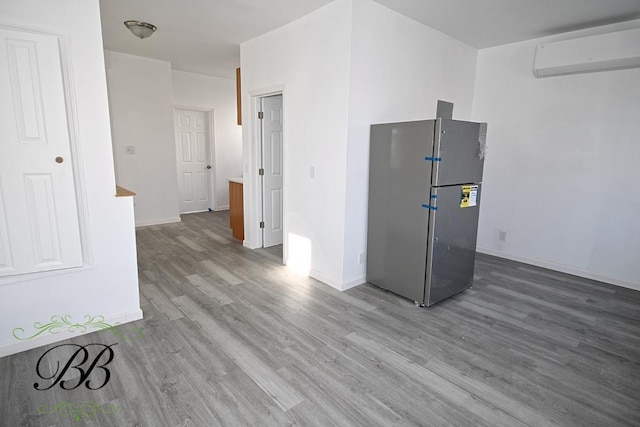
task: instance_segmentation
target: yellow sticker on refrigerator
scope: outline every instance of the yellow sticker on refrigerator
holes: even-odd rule
[[[463,185],[461,192],[460,207],[463,208],[472,207],[477,205],[477,201],[478,185]]]

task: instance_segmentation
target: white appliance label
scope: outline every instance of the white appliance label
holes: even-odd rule
[[[469,197],[469,206],[475,206],[477,205],[477,201],[478,187],[476,184],[475,186],[471,186],[471,189]]]

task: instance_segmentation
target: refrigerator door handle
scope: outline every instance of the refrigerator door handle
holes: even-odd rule
[[[426,272],[425,279],[425,290],[422,306],[430,304],[431,282],[432,278],[431,274],[433,266],[434,243],[437,239],[434,234],[436,214],[435,213],[430,213],[428,221],[427,240]],[[438,187],[432,187],[430,197],[435,202],[438,197]]]
[[[440,150],[441,136],[444,132],[442,129],[442,119],[438,118],[435,122],[434,131],[434,139],[433,152],[432,159],[438,159],[437,161],[433,161],[432,168],[432,174],[431,181],[433,186],[438,186],[438,176],[441,162],[443,161]]]

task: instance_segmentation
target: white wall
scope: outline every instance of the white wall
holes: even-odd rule
[[[201,109],[213,110],[213,118],[215,153],[215,163],[214,167],[215,181],[215,210],[229,209],[228,184],[225,178],[242,176],[242,127],[237,124],[236,95],[236,87],[235,80],[220,78],[174,70],[172,70],[173,106],[194,107]]]
[[[243,132],[245,211],[245,246],[257,247],[259,239],[256,218],[260,207],[255,201],[258,188],[257,153],[251,143],[253,133],[257,130],[252,115],[252,96],[283,89],[284,123],[284,186],[285,256],[299,250],[294,242],[305,241],[311,245],[311,275],[333,286],[341,288],[343,276],[345,190],[347,160],[346,155],[350,35],[351,25],[351,1],[337,0],[303,18],[241,45],[243,105]],[[316,178],[310,178],[310,166],[316,167]]]
[[[285,133],[285,218],[287,232],[311,239],[311,275],[341,290],[365,282],[365,265],[360,263],[360,255],[366,252],[369,130],[370,124],[388,121],[427,119],[435,117],[437,99],[455,102],[455,117],[470,119],[477,50],[369,0],[339,0],[297,21],[241,45],[241,59],[243,74],[245,152],[254,157],[245,156],[246,175],[251,186],[245,200],[249,206],[246,233],[248,246],[255,246],[258,231],[251,219],[260,206],[250,204],[258,184],[255,173],[255,153],[251,153],[251,136],[255,127],[250,118],[251,104],[247,94],[265,88],[284,87]],[[288,247],[285,239],[285,256],[295,250],[294,244]],[[316,178],[310,178],[309,169],[316,166]]]
[[[481,251],[633,288],[640,289],[640,274],[637,266],[640,252],[640,222],[637,217],[640,207],[636,183],[640,181],[640,143],[640,69],[633,69],[537,79],[531,74],[535,46],[542,43],[640,26],[640,20],[632,22],[481,50],[479,54],[473,117],[476,121],[488,121],[488,155],[486,159],[478,246]],[[506,242],[498,241],[498,229],[508,232]]]
[[[176,162],[172,105],[173,101],[171,63],[117,52],[105,51],[107,59],[107,74],[113,138],[117,169],[116,173],[118,184],[135,192],[135,209],[136,225],[145,225],[180,221],[179,214]],[[125,154],[125,146],[135,146],[135,154]]]
[[[5,0],[0,7],[0,21],[68,35],[72,78],[71,87],[76,107],[80,151],[78,160],[83,171],[86,193],[86,207],[90,221],[89,236],[93,261],[84,271],[66,273],[50,277],[0,285],[0,356],[24,349],[67,338],[67,334],[43,334],[40,338],[28,341],[18,341],[11,335],[15,327],[25,328],[25,333],[34,332],[34,322],[46,323],[54,315],[69,315],[72,321],[84,322],[84,315],[104,315],[109,323],[123,322],[142,318],[139,304],[133,210],[131,198],[116,198],[110,135],[98,0],[68,0],[64,2]]]
[[[431,119],[435,117],[437,99],[454,102],[454,119],[470,120],[477,55],[476,49],[395,12],[370,0],[354,0],[350,69],[346,212],[344,245],[345,251],[343,284],[345,288],[365,281],[365,264],[359,264],[360,253],[366,253],[366,238],[368,191],[369,134],[370,124],[390,122]]]

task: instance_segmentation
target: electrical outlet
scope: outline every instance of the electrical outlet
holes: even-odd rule
[[[499,230],[498,235],[498,239],[501,241],[506,241],[507,237],[507,232],[505,231]]]

